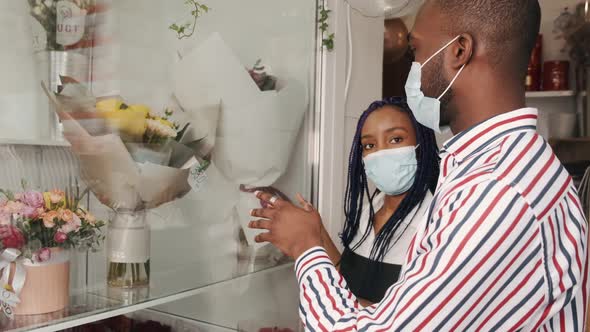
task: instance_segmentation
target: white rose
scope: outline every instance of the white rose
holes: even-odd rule
[[[176,137],[177,134],[175,130],[163,124],[156,120],[149,119],[148,121],[147,119],[147,130],[154,133],[158,136],[161,137],[172,138]]]

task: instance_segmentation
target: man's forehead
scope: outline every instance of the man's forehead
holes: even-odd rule
[[[411,34],[411,38],[417,40],[424,39],[426,35],[431,35],[433,31],[438,31],[442,30],[439,27],[441,21],[440,12],[438,9],[438,6],[434,5],[432,1],[426,1],[426,3],[422,6],[417,14],[415,22],[410,34]]]

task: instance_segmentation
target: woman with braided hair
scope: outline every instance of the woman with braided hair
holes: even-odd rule
[[[340,253],[324,229],[322,239],[324,246],[333,262],[338,266],[350,289],[361,301],[365,305],[378,302],[382,299],[387,289],[396,282],[405,259],[407,250],[418,226],[414,223],[424,219],[423,215],[427,212],[437,184],[439,169],[439,160],[434,131],[417,123],[403,98],[395,97],[372,103],[359,119],[350,154],[345,201],[345,209],[346,219],[341,236],[344,252]],[[373,192],[369,187],[369,180],[377,189]]]

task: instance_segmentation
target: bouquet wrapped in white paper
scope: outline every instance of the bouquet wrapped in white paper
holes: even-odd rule
[[[288,77],[280,77],[269,76],[270,69],[262,67],[259,62],[250,71],[246,68],[218,33],[214,33],[205,41],[182,58],[174,69],[175,94],[183,106],[200,103],[205,95],[212,101],[221,100],[221,112],[214,142],[215,150],[212,155],[212,162],[227,179],[235,183],[236,192],[241,185],[256,186],[270,186],[285,173],[307,108],[306,91],[302,84]],[[250,244],[254,246],[253,237],[257,234],[246,226],[250,219],[249,210],[259,202],[251,194],[239,192],[240,199],[235,207],[238,211],[237,215]]]
[[[115,213],[109,226],[109,283],[114,286],[132,287],[146,284],[149,280],[149,231],[145,217],[146,211],[184,196],[192,187],[197,189],[209,162],[198,153],[201,148],[198,129],[191,128],[192,122],[191,113],[185,115],[189,122],[179,132],[180,126],[173,123],[169,117],[181,107],[175,102],[165,112],[163,116],[156,115],[148,107],[141,105],[126,105],[119,97],[99,101],[83,93],[85,89],[77,87],[78,83],[72,83],[55,96],[46,91],[58,110],[64,126],[64,136],[71,144],[72,150],[79,160],[82,178],[100,201],[111,208]]]

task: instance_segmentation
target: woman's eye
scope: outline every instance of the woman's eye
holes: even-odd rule
[[[402,142],[403,142],[403,138],[399,137],[395,137],[390,140],[391,145],[392,144],[398,144]]]
[[[373,148],[374,146],[374,144],[366,144],[364,145],[363,146],[364,150],[369,150]]]

